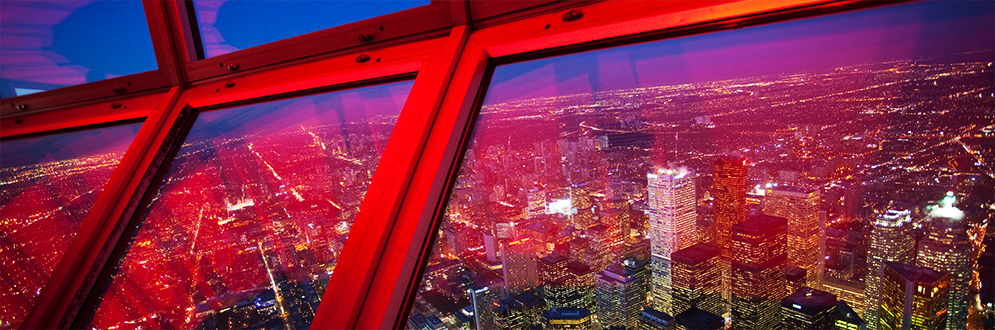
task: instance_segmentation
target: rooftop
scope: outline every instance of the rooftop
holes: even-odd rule
[[[781,305],[785,308],[799,311],[804,314],[811,315],[815,315],[824,311],[835,307],[838,301],[836,296],[830,293],[814,289],[807,287],[803,287],[781,301]]]
[[[719,247],[706,243],[700,243],[690,247],[674,252],[671,256],[672,261],[690,265],[695,265],[716,257],[720,254],[721,250]]]

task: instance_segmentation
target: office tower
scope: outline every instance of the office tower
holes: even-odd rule
[[[506,298],[494,303],[494,317],[496,329],[507,330],[517,330],[524,329],[525,315],[522,304],[513,298]]]
[[[587,183],[576,183],[570,186],[570,194],[572,206],[576,213],[572,215],[574,227],[582,230],[587,229],[595,225],[594,215],[591,202],[590,201],[590,190]]]
[[[547,325],[546,329],[590,329],[592,325],[592,316],[589,310],[584,308],[552,308],[543,313],[543,317]]]
[[[696,308],[690,308],[676,315],[675,318],[677,323],[676,330],[715,330],[722,329],[724,325],[724,320],[721,316]]]
[[[866,287],[865,295],[866,299],[865,318],[869,329],[876,330],[880,322],[880,311],[882,292],[881,282],[884,262],[912,263],[914,257],[915,239],[914,235],[911,231],[911,211],[897,208],[892,208],[877,216],[872,226],[869,241],[867,261],[868,267],[868,273],[865,279]]]
[[[847,302],[849,306],[860,315],[863,315],[866,305],[866,282],[860,281],[842,279],[831,277],[825,277],[823,284],[824,291],[831,293],[837,296],[837,300]]]
[[[730,257],[731,227],[745,220],[746,168],[746,162],[745,158],[729,157],[715,158],[713,165],[714,170],[713,183],[714,206],[713,210],[715,227],[715,245],[721,248],[723,257]]]
[[[538,187],[532,187],[527,193],[526,198],[527,206],[525,210],[526,215],[529,219],[535,217],[545,214],[546,208],[546,200],[545,191]]]
[[[786,218],[788,222],[787,231],[787,265],[806,269],[806,286],[814,288],[821,288],[821,279],[825,265],[825,224],[820,216],[821,194],[819,189],[781,185],[767,190],[763,210],[764,214]]]
[[[886,330],[911,329],[925,329],[934,330],[945,329],[948,313],[947,309],[951,279],[950,273],[941,272],[927,268],[892,262],[885,262],[883,267],[881,308],[879,329]]]
[[[488,286],[471,285],[468,289],[467,292],[470,297],[475,327],[475,329],[483,329],[493,327],[494,323],[493,313],[490,310],[491,304],[499,300],[500,290],[497,288],[492,288]]]
[[[540,272],[540,279],[543,285],[550,283],[566,275],[566,267],[568,260],[567,258],[559,254],[550,254],[544,257],[539,260]]]
[[[502,262],[502,270],[505,281],[505,285],[510,293],[520,293],[526,290],[534,288],[539,284],[539,274],[538,265],[536,261],[536,244],[530,237],[524,237],[516,240],[501,244]]]
[[[486,255],[486,260],[490,263],[497,263],[497,253],[498,249],[497,245],[497,241],[493,234],[487,232],[483,232],[483,238]]]
[[[501,241],[506,240],[512,240],[516,239],[519,235],[518,235],[515,222],[509,221],[498,221],[494,223],[494,235],[496,239]]]
[[[721,296],[721,273],[719,261],[721,250],[716,246],[705,243],[700,243],[678,251],[672,254],[673,296],[673,310],[679,313],[689,309],[696,308],[718,315],[724,314],[724,306]]]
[[[719,157],[713,161],[713,186],[712,192],[714,197],[713,206],[714,239],[713,243],[721,249],[721,294],[723,299],[731,300],[732,275],[730,255],[731,233],[732,226],[746,220],[746,159],[739,157]]]
[[[595,277],[596,273],[586,264],[577,262],[568,262],[566,267],[567,275],[564,283],[571,289],[573,295],[568,301],[568,305],[573,306],[578,306],[586,309],[593,314],[596,307],[594,291],[595,283]]]
[[[587,251],[589,258],[588,264],[597,272],[605,269],[613,261],[618,260],[612,257],[612,242],[611,233],[606,225],[602,224],[598,224],[587,230],[588,242],[589,245]]]
[[[524,315],[523,326],[526,329],[536,326],[541,326],[541,322],[540,320],[543,312],[547,311],[547,306],[544,300],[531,291],[527,291],[515,296],[514,299],[518,301],[522,306],[522,310]]]
[[[837,304],[836,296],[830,293],[805,287],[782,299],[780,303],[782,316],[785,328],[793,330],[817,330],[830,329],[834,327]]]
[[[636,327],[638,319],[646,294],[641,290],[639,280],[624,267],[620,264],[614,264],[603,271],[597,273],[596,282],[597,317],[602,327],[605,328],[614,326],[632,329]]]
[[[968,227],[963,219],[963,213],[953,206],[953,197],[951,192],[939,205],[932,208],[928,217],[927,234],[920,240],[916,262],[917,266],[949,273],[951,277],[950,295],[948,301],[948,307],[947,330],[965,329],[967,325],[967,314],[970,301],[969,294],[969,284],[973,271],[971,262],[972,244],[968,234]]]
[[[785,266],[786,293],[792,293],[806,286],[806,270],[798,267]]]
[[[666,312],[672,312],[672,293],[670,256],[676,251],[693,245],[696,240],[695,228],[696,214],[694,173],[688,169],[683,167],[676,169],[659,169],[652,173],[647,174],[648,183],[647,214],[649,221],[648,235],[650,239],[652,257],[651,262],[653,282],[653,298],[657,309]]]
[[[732,261],[732,307],[733,329],[777,329],[781,322],[781,313],[780,309],[781,299],[786,296],[784,267],[786,259],[786,227],[788,222],[785,218],[766,215],[762,215],[733,226],[731,239]]]
[[[844,211],[844,218],[850,220],[859,220],[864,201],[864,188],[861,182],[856,182],[847,187],[844,193],[843,201]]]
[[[846,301],[838,300],[837,304],[835,321],[833,330],[866,330],[867,326],[865,321],[859,317],[860,313],[852,308]]]
[[[641,304],[645,305],[651,293],[651,276],[650,265],[648,261],[632,257],[634,258],[627,258],[622,261],[622,264],[625,268],[627,272],[631,273],[636,282],[638,293],[641,297]]]
[[[676,327],[676,319],[668,314],[663,312],[658,311],[647,306],[640,314],[638,327],[635,329],[642,330],[670,330]]]

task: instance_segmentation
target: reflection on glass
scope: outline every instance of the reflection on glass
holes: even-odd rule
[[[3,18],[0,22],[0,97],[8,98],[158,69],[142,3],[137,1],[48,0],[32,1],[13,1],[5,0],[1,3]]]
[[[835,326],[902,324],[908,278],[922,283],[913,320],[960,329],[980,327],[978,288],[995,285],[977,275],[994,266],[992,256],[978,257],[993,238],[984,234],[992,215],[995,84],[993,77],[993,3],[944,2],[907,4],[504,65],[496,67],[408,323],[411,328],[487,329],[584,328],[669,329],[675,323],[690,329],[826,329]],[[982,293],[983,305],[993,298]]]
[[[430,0],[303,1],[299,0],[285,1],[270,1],[193,0],[193,3],[203,46],[206,57],[212,57],[328,28],[429,4]]]
[[[307,329],[312,319],[385,146],[411,86],[410,81],[206,112],[198,117],[149,208],[90,324],[95,329],[147,328],[202,329],[262,328]]]
[[[29,311],[57,264],[139,129],[141,123],[129,124],[74,132],[0,141],[0,329],[17,328]]]

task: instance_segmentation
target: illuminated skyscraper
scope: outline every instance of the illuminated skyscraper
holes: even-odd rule
[[[505,330],[518,330],[524,328],[525,318],[526,318],[523,305],[513,297],[511,298],[507,298],[494,303],[493,306],[496,329]]]
[[[653,173],[647,174],[648,184],[647,214],[649,218],[649,235],[651,245],[652,291],[656,309],[666,312],[672,312],[671,259],[671,253],[692,246],[696,240],[695,228],[696,216],[694,173],[685,167],[676,169],[660,169]]]
[[[712,244],[700,243],[672,253],[673,297],[673,310],[679,313],[692,308],[700,309],[716,315],[724,315],[725,309],[721,296],[721,290],[720,249]]]
[[[787,227],[787,265],[806,269],[806,286],[814,288],[821,288],[821,278],[824,271],[825,256],[825,224],[821,221],[820,213],[821,197],[820,190],[816,188],[805,188],[781,185],[767,190],[763,210],[764,214],[786,218],[788,222]]]
[[[838,300],[836,310],[835,325],[833,329],[838,330],[866,330],[867,326],[865,321],[859,317],[860,313],[854,310],[846,301]]]
[[[729,257],[731,253],[731,229],[733,225],[745,221],[746,169],[746,162],[744,158],[729,157],[725,158],[715,158],[714,163],[713,188],[714,206],[713,210],[715,227],[715,244],[722,249],[722,257]]]
[[[785,328],[792,330],[821,330],[833,328],[836,315],[837,301],[836,296],[830,293],[805,287],[795,292],[781,300],[781,310]]]
[[[929,217],[927,235],[920,240],[916,265],[951,274],[951,283],[949,292],[947,330],[965,329],[967,325],[968,306],[970,302],[969,295],[969,284],[973,271],[970,260],[972,251],[971,241],[968,236],[968,228],[963,220],[963,212],[953,207],[953,196],[951,192],[939,205],[932,208]]]
[[[948,314],[947,309],[951,277],[949,273],[941,272],[926,268],[891,262],[885,262],[883,268],[882,286],[883,290],[879,329],[886,330],[911,329],[923,329],[934,330],[945,329]]]
[[[645,299],[645,292],[641,290],[639,278],[636,277],[620,264],[615,264],[596,274],[596,284],[597,316],[602,328],[615,327],[622,327],[634,330],[638,323],[639,315]]]
[[[739,157],[719,157],[714,160],[713,167],[713,182],[712,193],[714,197],[713,206],[714,232],[714,244],[721,249],[721,294],[724,299],[731,299],[732,274],[731,269],[731,227],[746,220],[746,159]]]
[[[587,183],[577,183],[570,186],[570,191],[572,206],[576,213],[572,216],[573,218],[574,227],[580,229],[587,229],[595,225],[594,215],[591,202],[590,201],[590,189]]]
[[[538,265],[536,261],[536,244],[530,237],[524,237],[507,243],[502,243],[501,247],[502,261],[502,269],[506,287],[510,293],[520,293],[535,287],[539,284],[539,272]]]
[[[874,221],[869,240],[868,254],[867,258],[868,272],[865,280],[866,284],[865,295],[866,299],[865,320],[868,324],[868,328],[873,330],[878,329],[880,317],[880,310],[882,293],[881,286],[881,281],[884,263],[888,261],[907,264],[913,262],[915,243],[915,238],[911,230],[911,211],[897,208],[893,208],[883,213],[878,215]]]
[[[786,296],[784,267],[786,259],[786,234],[787,218],[764,215],[756,217],[732,227],[732,307],[733,329],[774,329],[779,327],[781,320],[781,299]]]

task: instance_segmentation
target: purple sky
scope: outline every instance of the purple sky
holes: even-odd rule
[[[928,58],[972,51],[988,51],[951,60],[992,60],[992,51],[995,45],[995,3],[989,1],[933,1],[898,5],[674,39],[575,54],[506,65],[496,69],[485,103],[492,104],[512,100],[620,89],[713,81],[726,79],[814,71],[858,64],[885,62],[891,60]]]

